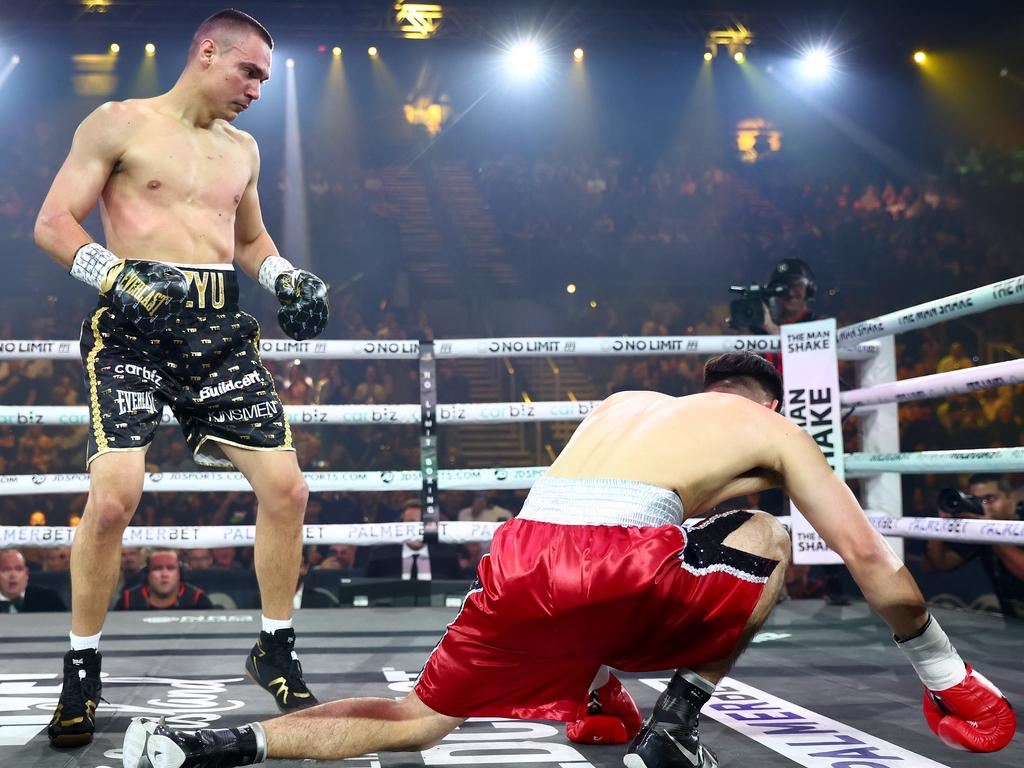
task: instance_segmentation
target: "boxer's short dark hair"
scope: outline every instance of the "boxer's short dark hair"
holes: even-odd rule
[[[993,473],[977,473],[970,476],[968,480],[968,487],[973,485],[980,484],[995,483],[999,491],[1007,495],[1011,494],[1012,486],[1007,476]]]
[[[717,383],[728,380],[738,385],[754,385],[763,390],[773,400],[783,401],[782,378],[775,366],[761,356],[748,352],[733,352],[712,357],[705,363],[703,389],[706,390]]]
[[[274,47],[274,42],[269,32],[261,23],[251,16],[241,11],[234,9],[224,9],[213,14],[204,20],[199,26],[193,36],[189,51],[190,58],[194,55],[198,45],[203,39],[210,38],[214,29],[223,26],[232,27],[236,29],[246,28],[257,33],[267,44],[272,51]]]

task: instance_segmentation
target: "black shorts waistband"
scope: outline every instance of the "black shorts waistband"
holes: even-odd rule
[[[195,265],[171,264],[185,273],[189,283],[189,299],[186,303],[186,310],[197,315],[213,312],[227,311],[238,311],[239,290],[236,272],[232,264],[215,267]],[[100,303],[110,305],[109,296],[101,296]],[[126,260],[129,262],[142,260]]]
[[[190,295],[185,307],[198,314],[210,311],[233,311],[238,309],[239,291],[236,272],[233,267],[223,268],[207,268],[191,266],[179,266],[189,280]]]

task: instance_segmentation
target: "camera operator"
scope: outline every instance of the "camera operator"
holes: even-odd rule
[[[977,545],[949,543],[930,539],[925,546],[925,565],[933,570],[946,571],[958,568],[971,559],[978,558],[991,581],[1004,615],[1024,618],[1024,547],[1008,544]],[[939,516],[970,519],[1013,520],[1021,519],[1020,504],[1014,504],[1011,495],[1011,487],[1007,477],[993,474],[974,474],[968,480],[968,493],[964,494],[952,489],[943,490],[939,498]]]

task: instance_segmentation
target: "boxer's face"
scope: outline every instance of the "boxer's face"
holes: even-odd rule
[[[262,85],[270,76],[272,54],[269,46],[259,35],[254,32],[235,38],[225,37],[219,46],[214,40],[203,41],[200,48],[200,54],[206,66],[204,91],[211,104],[215,116],[229,121],[233,120],[253,103],[260,98]]]

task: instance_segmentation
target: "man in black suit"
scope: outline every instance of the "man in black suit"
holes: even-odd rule
[[[409,580],[440,580],[462,578],[454,547],[448,544],[436,543],[428,545],[422,542],[407,542],[400,545],[377,545],[371,550],[365,576],[370,577]],[[402,506],[399,520],[403,522],[420,522],[422,518],[422,509],[419,500],[408,500]]]
[[[0,613],[59,612],[68,611],[58,592],[48,588],[29,584],[29,572],[22,554],[16,549],[0,551]]]

